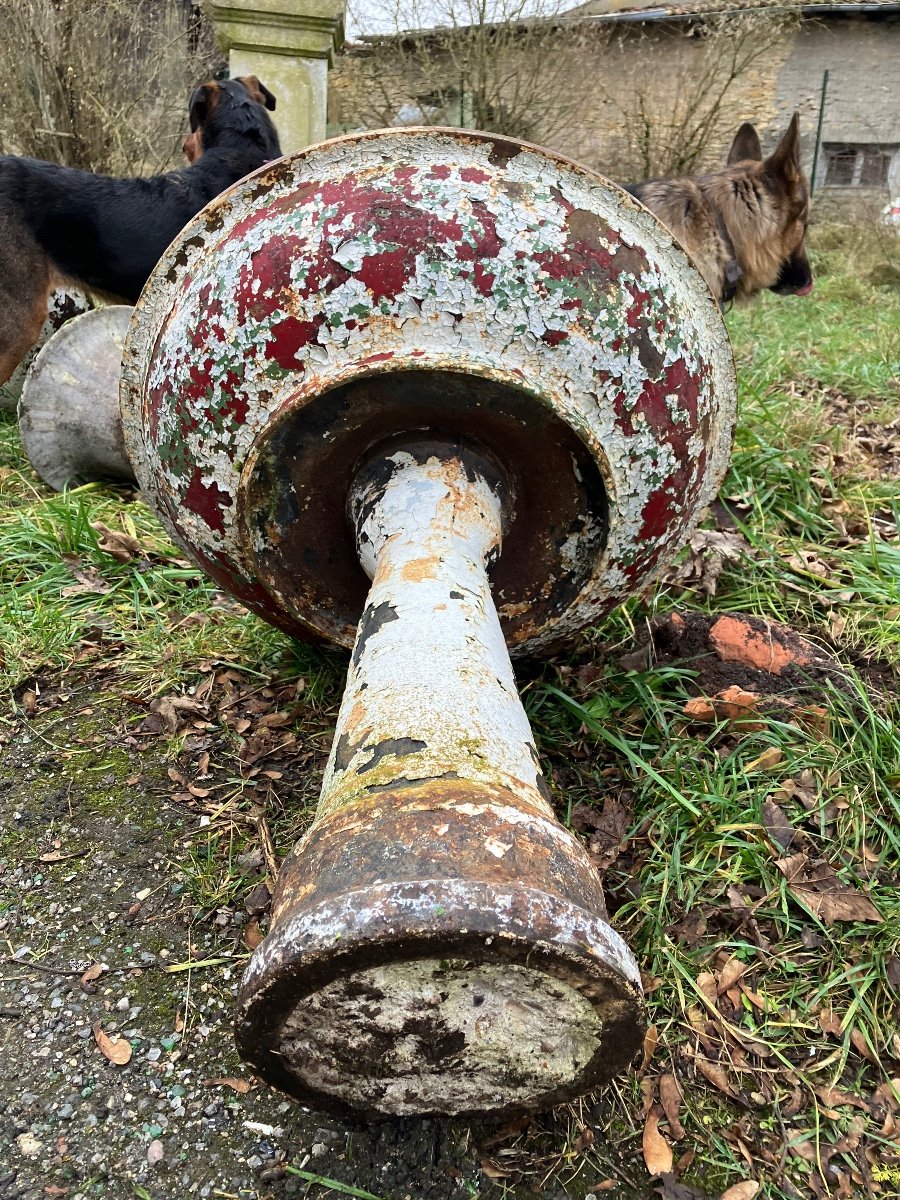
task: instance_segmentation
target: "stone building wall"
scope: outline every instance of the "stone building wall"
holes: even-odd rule
[[[555,147],[614,178],[634,180],[649,173],[640,148],[639,110],[648,113],[651,125],[660,130],[671,120],[674,108],[690,109],[693,103],[702,99],[702,79],[709,66],[709,50],[702,39],[686,35],[686,25],[657,22],[619,27],[599,26],[595,54],[585,56],[572,73],[572,86],[583,94],[584,123]],[[777,125],[776,83],[792,47],[785,39],[745,73],[726,94],[712,133],[691,172],[715,169],[723,164],[737,127],[748,119],[767,131]],[[656,162],[649,163],[650,175],[666,170]]]
[[[826,68],[829,72],[822,135],[822,146],[816,166],[817,192],[821,200],[863,205],[867,202],[885,203],[889,196],[900,196],[900,17],[887,16],[876,19],[862,14],[848,18],[831,17],[805,21],[795,37],[789,55],[778,77],[774,106],[781,124],[795,111],[800,111],[803,134],[802,144],[806,169],[811,172],[822,81]],[[829,185],[825,147],[840,145],[879,147],[890,153],[887,186],[841,188]]]
[[[807,171],[811,170],[822,78],[826,68],[830,73],[823,131],[823,146],[817,165],[817,199],[825,208],[836,203],[872,213],[900,191],[900,16],[824,16],[795,23],[730,89],[707,144],[692,170],[714,169],[723,163],[735,130],[745,120],[758,126],[765,151],[775,147],[794,111],[800,112],[802,145]],[[543,129],[539,118],[528,135],[619,180],[633,180],[645,174],[637,111],[650,115],[648,127],[658,134],[677,108],[694,103],[709,52],[704,39],[692,35],[686,22],[643,21],[623,23],[591,22],[572,45],[561,36],[557,52],[566,62],[566,102],[570,108],[575,97],[577,118]],[[862,146],[888,154],[887,185],[835,187],[824,149],[846,144],[854,154]],[[333,76],[332,132],[354,128],[354,69],[351,49]],[[397,113],[416,114],[413,92],[399,77],[391,84],[397,91]],[[443,121],[457,126],[462,105],[452,104]]]

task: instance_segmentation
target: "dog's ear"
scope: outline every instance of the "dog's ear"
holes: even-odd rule
[[[262,104],[270,111],[274,111],[276,107],[276,98],[261,82],[254,74],[250,76],[240,77],[240,81],[244,84],[253,99]]]
[[[751,123],[746,122],[739,127],[731,146],[727,159],[727,165],[732,165],[738,162],[750,160],[755,161],[761,161],[763,157],[761,143],[756,130]]]
[[[189,116],[190,128],[192,132],[205,125],[213,109],[218,88],[217,84],[210,82],[197,87],[190,98],[189,107]]]
[[[767,168],[785,178],[796,179],[800,174],[799,114],[795,113],[792,118],[787,131],[776,148],[766,161]]]
[[[201,157],[203,152],[201,131],[199,129],[188,134],[183,141],[182,150],[189,164],[192,165]]]
[[[276,107],[276,97],[261,83],[259,83],[260,90],[264,96],[265,106],[269,111],[275,111]]]

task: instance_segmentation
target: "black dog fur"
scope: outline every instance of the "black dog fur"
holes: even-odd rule
[[[203,206],[239,179],[281,154],[277,133],[267,111],[275,108],[275,98],[253,76],[204,84],[196,89],[190,100],[190,134],[185,146],[191,166],[152,178],[119,178],[92,174],[33,159],[0,155],[0,383],[6,380],[37,337],[47,311],[49,291],[69,281],[106,296],[134,304],[157,261],[172,239]]]

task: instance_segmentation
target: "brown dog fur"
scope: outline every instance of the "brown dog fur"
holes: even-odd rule
[[[809,209],[808,186],[799,162],[799,119],[795,114],[784,137],[770,156],[763,157],[759,138],[753,126],[746,122],[737,132],[724,169],[697,177],[651,180],[627,188],[664,223],[687,251],[717,299],[726,299],[726,267],[734,255],[741,273],[737,283],[735,299],[747,300],[767,288],[783,294],[805,294],[812,288],[812,275],[805,248]]]

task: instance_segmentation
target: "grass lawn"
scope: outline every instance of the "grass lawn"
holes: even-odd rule
[[[696,540],[688,572],[619,612],[567,659],[523,667],[519,677],[562,817],[586,836],[601,868],[614,920],[643,966],[652,1026],[640,1068],[599,1096],[473,1140],[484,1197],[561,1190],[574,1197],[781,1197],[900,1195],[900,729],[900,537],[900,306],[898,245],[827,225],[813,231],[816,290],[810,299],[771,297],[729,315],[740,379],[740,418],[733,463],[705,539]],[[59,694],[101,688],[126,697],[135,719],[169,763],[173,797],[205,817],[185,872],[199,915],[242,904],[253,883],[234,864],[256,846],[267,866],[285,854],[311,814],[340,694],[345,657],[293,644],[223,597],[170,545],[152,515],[130,495],[96,485],[51,496],[23,462],[16,425],[0,424],[0,734]],[[700,689],[700,664],[690,658],[626,657],[673,611],[706,614],[733,612],[789,623],[846,668],[819,678],[800,706],[763,707],[749,722],[690,723],[682,709]]]

